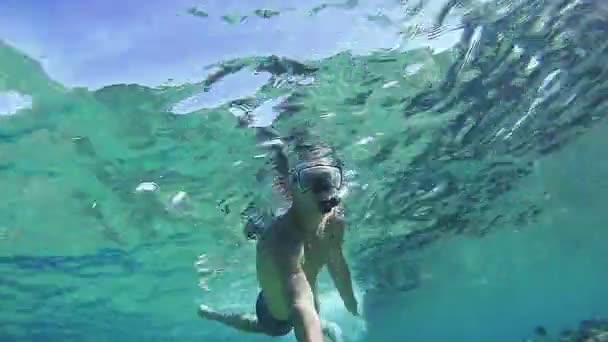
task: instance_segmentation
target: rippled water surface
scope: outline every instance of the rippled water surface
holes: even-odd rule
[[[608,237],[606,204],[608,200],[607,109],[608,6],[602,0],[518,0],[220,1],[2,1],[0,8],[0,341],[269,341],[264,337],[244,335],[196,317],[196,306],[202,302],[222,310],[253,311],[256,292],[254,245],[242,235],[250,208],[278,209],[283,203],[272,187],[273,172],[263,143],[277,136],[292,137],[308,132],[333,146],[345,163],[348,186],[345,202],[349,229],[346,246],[364,313],[361,319],[350,317],[324,274],[321,285],[322,316],[340,323],[349,341],[523,341],[542,325],[551,335],[576,327],[581,320],[608,315]],[[292,335],[278,340],[296,341]]]

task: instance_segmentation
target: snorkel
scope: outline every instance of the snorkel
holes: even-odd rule
[[[340,198],[336,196],[335,196],[328,199],[319,201],[319,208],[322,213],[325,214],[329,213],[334,208],[338,206],[340,202]]]

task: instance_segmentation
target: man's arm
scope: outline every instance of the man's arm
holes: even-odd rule
[[[284,286],[286,299],[287,299],[290,312],[290,319],[294,326],[294,331],[298,342],[323,342],[321,323],[317,312],[314,305],[314,297],[311,288],[303,271],[298,272],[286,275]]]
[[[328,266],[328,270],[333,281],[348,311],[357,317],[358,314],[358,306],[356,298],[354,295],[350,270],[343,254],[343,247],[345,224],[342,218],[336,218],[326,229],[331,236]]]

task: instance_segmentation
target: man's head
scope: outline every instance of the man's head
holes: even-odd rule
[[[298,159],[295,164],[295,167],[290,170],[289,181],[289,188],[294,205],[304,212],[318,212],[325,214],[329,212],[340,203],[340,198],[339,193],[343,183],[343,177],[342,168],[339,162],[330,155],[330,149],[320,145],[300,145],[295,149]]]

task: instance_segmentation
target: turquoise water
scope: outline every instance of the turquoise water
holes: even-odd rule
[[[149,2],[137,5],[63,0],[47,3],[6,1],[0,29],[0,284],[0,341],[185,341],[269,341],[266,337],[245,335],[196,317],[196,307],[202,302],[219,310],[252,311],[257,293],[253,243],[242,236],[249,206],[273,210],[285,205],[271,187],[273,172],[262,144],[269,137],[260,129],[271,125],[281,136],[298,135],[304,128],[333,146],[346,164],[348,183],[345,203],[349,225],[346,247],[364,315],[354,319],[345,310],[325,273],[321,285],[322,317],[338,322],[349,341],[523,341],[541,324],[553,335],[577,327],[581,320],[608,316],[608,259],[606,218],[608,160],[604,156],[606,126],[606,5],[599,1],[350,1],[338,3],[239,2]],[[295,341],[292,335],[278,340]]]

